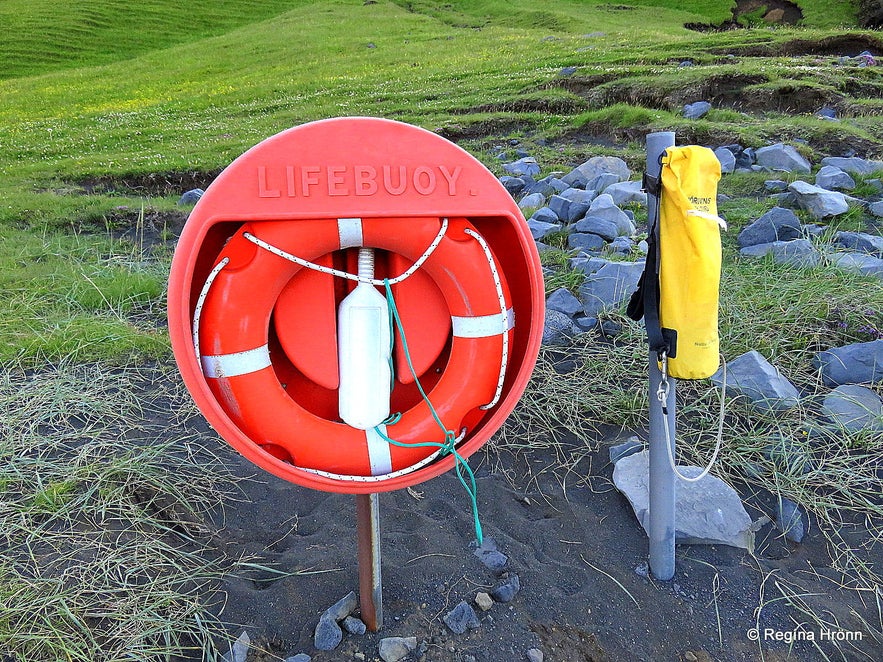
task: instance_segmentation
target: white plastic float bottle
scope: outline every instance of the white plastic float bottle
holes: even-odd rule
[[[386,299],[371,283],[360,281],[352,292],[341,301],[338,310],[338,352],[340,376],[339,397],[339,415],[344,422],[357,429],[370,430],[386,419],[390,413],[391,367],[391,334],[390,315]],[[374,279],[374,249],[360,247],[358,259],[358,272],[361,279]]]

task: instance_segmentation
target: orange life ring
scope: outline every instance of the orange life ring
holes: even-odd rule
[[[459,433],[464,425],[480,420],[483,410],[499,400],[507,365],[514,324],[509,288],[486,243],[466,219],[417,218],[323,219],[312,221],[263,221],[246,223],[230,238],[216,260],[210,285],[205,289],[194,318],[198,328],[194,333],[204,377],[227,416],[258,446],[302,469],[344,478],[377,480],[421,466],[438,452],[434,447],[390,445],[372,430],[364,431],[314,414],[298,402],[296,393],[289,394],[275,372],[268,343],[272,311],[284,288],[303,267],[289,259],[291,254],[311,263],[339,249],[361,246],[389,251],[421,266],[441,291],[452,319],[448,362],[428,397],[445,427]],[[405,444],[445,441],[426,402],[420,401],[387,427],[388,436]],[[439,231],[445,222],[448,226],[442,237]]]

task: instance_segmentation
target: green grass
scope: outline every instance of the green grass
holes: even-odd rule
[[[4,541],[0,564],[0,649],[9,660],[68,660],[72,662],[108,662],[112,660],[159,660],[191,649],[206,661],[215,657],[214,638],[222,631],[197,595],[211,588],[231,562],[205,538],[202,518],[230,489],[229,477],[214,457],[194,435],[169,434],[158,423],[142,423],[169,404],[187,411],[172,382],[157,371],[152,384],[143,379],[150,372],[64,364],[33,374],[7,368],[0,379],[0,408],[5,414],[0,434],[0,487],[5,495],[0,505],[0,540]],[[133,388],[149,388],[142,399],[133,397]]]

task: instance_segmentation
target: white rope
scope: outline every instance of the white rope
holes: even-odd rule
[[[710,471],[717,459],[722,443],[725,414],[725,400],[727,377],[727,368],[725,359],[721,356],[722,366],[722,378],[719,422],[715,448],[710,461],[703,471],[697,476],[692,478],[684,475],[678,469],[675,462],[668,418],[673,413],[666,413],[663,419],[668,459],[671,469],[678,478],[685,482],[697,482],[704,478]],[[664,389],[661,383],[657,394],[662,405],[666,406],[665,400],[668,396],[667,383]],[[664,382],[668,380],[664,377]]]
[[[243,238],[276,255],[306,268],[330,275],[354,281],[368,283],[378,286],[384,286],[385,281],[381,279],[365,278],[358,275],[317,264],[296,256],[268,243],[245,231]],[[415,273],[437,248],[446,233],[449,223],[447,218],[443,218],[441,228],[431,243],[415,263],[399,276],[388,280],[391,285],[396,284],[403,281]]]
[[[220,272],[230,261],[229,257],[225,257],[211,270],[197,300],[194,315],[192,327],[192,337],[197,364],[201,366],[201,355],[199,345],[199,326],[202,309],[209,291],[215,279]]]
[[[509,350],[509,331],[507,327],[508,311],[500,277],[493,256],[487,243],[483,237],[471,229],[465,229],[464,232],[478,241],[488,261],[493,278],[500,306],[503,323],[501,365],[497,384],[493,398],[490,403],[480,406],[479,409],[486,410],[491,409],[499,402],[502,392],[507,370]]]

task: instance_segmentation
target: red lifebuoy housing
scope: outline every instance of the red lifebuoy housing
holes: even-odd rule
[[[544,315],[544,287],[538,251],[518,206],[493,173],[453,142],[419,127],[380,118],[350,117],[313,121],[271,136],[239,156],[212,182],[190,214],[179,239],[169,275],[168,300],[169,336],[181,377],[199,409],[217,433],[248,460],[279,477],[308,488],[347,493],[368,493],[400,489],[440,475],[477,450],[501,427],[526,388],[540,347]],[[340,373],[340,357],[353,356],[347,348],[386,347],[384,341],[362,346],[368,336],[336,308],[342,300],[350,312],[358,288],[385,312],[378,299],[330,270],[356,273],[356,254],[373,250],[377,275],[411,274],[391,287],[410,349],[408,358],[397,338],[391,358],[396,369],[369,371]],[[457,435],[456,452],[436,455],[434,447],[394,447],[373,432],[381,399],[344,397],[357,384],[360,394],[370,393],[394,374],[388,410],[403,413],[402,421],[385,426],[388,437],[402,442],[443,439],[417,389],[407,358],[446,427]],[[370,412],[372,417],[353,416],[354,403]],[[352,428],[338,421],[341,414],[366,430]]]
[[[514,324],[512,304],[506,280],[488,244],[469,221],[463,219],[413,218],[330,219],[250,222],[243,225],[221,249],[194,315],[194,342],[204,376],[214,396],[231,420],[255,443],[274,456],[301,469],[340,480],[381,481],[421,467],[438,452],[436,447],[406,445],[445,441],[445,435],[423,398],[405,410],[398,421],[380,429],[403,446],[391,444],[375,431],[354,429],[303,399],[316,388],[299,394],[298,383],[283,383],[289,364],[316,362],[314,355],[300,362],[296,356],[287,356],[273,338],[274,314],[281,295],[306,264],[319,273],[312,279],[336,279],[327,257],[339,250],[361,247],[378,249],[403,258],[411,273],[427,275],[440,292],[449,317],[442,331],[451,330],[442,344],[447,358],[438,376],[430,375],[429,399],[444,427],[457,433],[478,423],[499,400],[508,365]],[[309,296],[303,303],[290,301],[284,314],[288,324],[310,325]],[[335,384],[327,369],[319,379],[324,389]],[[298,354],[298,348],[289,346],[289,354]],[[325,361],[334,366],[331,353]]]

